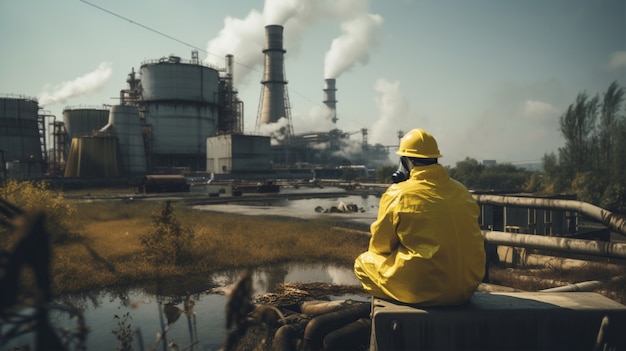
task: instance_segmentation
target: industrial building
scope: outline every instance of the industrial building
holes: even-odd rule
[[[283,27],[278,25],[265,26],[266,42],[264,51],[265,61],[255,132],[245,135],[243,128],[244,105],[233,85],[233,55],[226,55],[224,68],[211,66],[199,60],[197,51],[193,51],[189,60],[173,55],[141,63],[138,72],[132,69],[126,80],[127,86],[119,91],[119,104],[96,107],[66,107],[63,111],[62,121],[41,112],[36,99],[10,96],[0,99],[0,151],[3,178],[31,179],[49,176],[71,178],[140,178],[148,174],[171,173],[207,173],[232,175],[256,173],[259,178],[272,178],[274,174],[292,169],[321,169],[358,164],[374,167],[387,161],[388,151],[381,145],[372,146],[367,143],[367,130],[345,132],[339,129],[294,134],[284,66]],[[335,79],[326,79],[323,101],[333,122],[337,122]],[[260,130],[269,125],[279,125],[272,133],[262,134]],[[362,133],[362,142],[351,140],[350,135]],[[342,152],[349,147],[352,153]]]

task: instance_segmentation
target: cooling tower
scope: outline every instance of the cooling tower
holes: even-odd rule
[[[330,118],[334,124],[338,119],[336,115],[336,104],[337,102],[335,97],[335,93],[337,89],[335,87],[336,80],[332,78],[328,79],[325,79],[324,98],[323,102],[329,110],[331,114],[329,118]]]
[[[282,117],[287,118],[290,124],[291,120],[289,110],[285,76],[284,69],[284,55],[286,51],[283,48],[283,27],[279,25],[269,25],[265,27],[266,33],[266,47],[263,51],[265,58],[265,64],[263,80],[261,82],[263,86],[262,91],[261,103],[256,129],[259,130],[262,125],[278,122]]]

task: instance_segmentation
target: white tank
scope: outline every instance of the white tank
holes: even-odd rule
[[[140,69],[140,76],[142,91],[142,100],[147,101],[189,101],[214,104],[217,103],[218,97],[219,75],[217,70],[207,66],[182,60],[179,57],[172,56],[160,60],[144,62]]]
[[[145,175],[147,171],[146,155],[141,122],[138,110],[135,106],[129,106],[118,105],[110,107],[109,122],[108,126],[114,131],[117,138],[121,155],[121,161],[123,170],[126,175]]]
[[[71,140],[75,137],[90,135],[93,131],[99,130],[107,124],[109,119],[109,110],[104,107],[100,108],[90,107],[66,107],[63,111],[63,120],[68,136],[68,140]]]

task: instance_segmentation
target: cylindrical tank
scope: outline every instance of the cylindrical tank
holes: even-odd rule
[[[218,125],[219,109],[219,74],[217,70],[194,61],[185,61],[173,56],[159,60],[143,63],[140,70],[142,93],[141,112],[147,126],[151,129],[150,142],[150,151],[151,166],[183,166],[193,164],[202,167],[199,163],[205,163],[206,145],[206,139],[215,133]]]
[[[114,136],[87,136],[73,138],[72,141],[64,176],[67,178],[74,177],[93,178],[120,177],[120,165],[118,143]]]
[[[142,91],[142,100],[147,101],[188,101],[213,104],[216,104],[218,99],[218,88],[219,74],[217,70],[207,66],[183,61],[179,57],[172,56],[154,61],[149,61],[142,63],[140,70]]]
[[[62,111],[65,128],[68,134],[67,140],[71,141],[74,137],[90,135],[93,131],[100,129],[108,123],[109,115],[109,110],[104,107],[100,108],[90,107],[67,107]]]
[[[37,100],[33,98],[21,97],[0,98],[0,149],[3,154],[4,161],[11,164],[8,170],[10,171],[9,177],[20,179],[41,177],[43,173],[43,161],[42,142],[40,138],[40,133],[38,125],[38,104]]]
[[[146,110],[144,114],[146,121],[152,128],[152,153],[160,155],[195,154],[200,155],[204,155],[206,151],[206,139],[215,133],[217,127],[218,117],[218,109],[214,106],[206,105],[182,104],[168,103],[165,102],[161,103],[149,103],[144,105]]]
[[[269,25],[265,27],[266,31],[266,48],[262,51],[265,55],[265,61],[263,81],[262,104],[257,127],[266,124],[275,123],[281,118],[288,118],[285,106],[285,86],[287,83],[285,79],[284,68],[284,55],[286,51],[283,48],[283,27],[279,25]]]
[[[109,123],[116,135],[118,140],[123,170],[126,175],[145,175],[147,172],[147,166],[145,149],[139,113],[136,106],[117,105],[110,107]]]

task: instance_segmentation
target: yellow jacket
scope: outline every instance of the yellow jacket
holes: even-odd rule
[[[377,220],[371,224],[371,237],[368,251],[363,253],[356,259],[354,269],[365,290],[378,297],[395,299],[402,302],[427,306],[440,305],[455,305],[467,302],[483,278],[485,267],[485,254],[482,237],[478,222],[479,207],[467,189],[461,184],[450,177],[443,166],[436,164],[413,168],[407,181],[391,185],[381,198]]]

